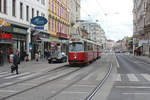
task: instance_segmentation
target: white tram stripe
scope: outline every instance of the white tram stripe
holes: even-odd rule
[[[133,74],[127,74],[127,75],[129,79],[129,81],[139,81],[137,77]]]
[[[116,79],[116,81],[121,81],[121,75],[119,74],[117,74]]]
[[[150,75],[148,74],[141,74],[146,80],[150,81]]]
[[[5,79],[9,79],[18,77],[23,76],[29,74],[29,72],[24,72],[26,73],[23,73],[11,76],[3,78]]]

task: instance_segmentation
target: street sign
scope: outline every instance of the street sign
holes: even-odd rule
[[[38,26],[34,27],[34,29],[44,30],[44,27],[42,26]]]
[[[47,19],[45,17],[41,16],[37,16],[35,17],[34,17],[31,19],[31,23],[34,25],[38,26],[42,26],[46,24],[47,23]]]

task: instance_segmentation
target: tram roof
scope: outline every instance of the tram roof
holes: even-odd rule
[[[71,42],[69,43],[76,42],[86,42],[91,43],[96,45],[100,45],[98,46],[102,45],[98,43],[87,39],[79,38],[75,38],[70,40]]]

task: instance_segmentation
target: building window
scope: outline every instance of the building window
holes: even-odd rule
[[[6,15],[7,11],[7,0],[4,0],[4,12]]]
[[[43,13],[41,13],[41,16],[45,17],[45,14]]]
[[[32,19],[34,16],[34,8],[32,8]]]
[[[26,20],[29,21],[29,6],[26,6]]]
[[[2,0],[0,0],[0,12],[2,12],[2,4],[1,6]]]
[[[37,11],[37,16],[39,16],[39,11]]]
[[[45,5],[45,0],[41,0],[41,4]]]
[[[23,3],[20,3],[20,18],[23,19]]]

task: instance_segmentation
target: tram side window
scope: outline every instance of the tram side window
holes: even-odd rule
[[[88,51],[88,43],[86,42],[84,42],[84,51]]]

